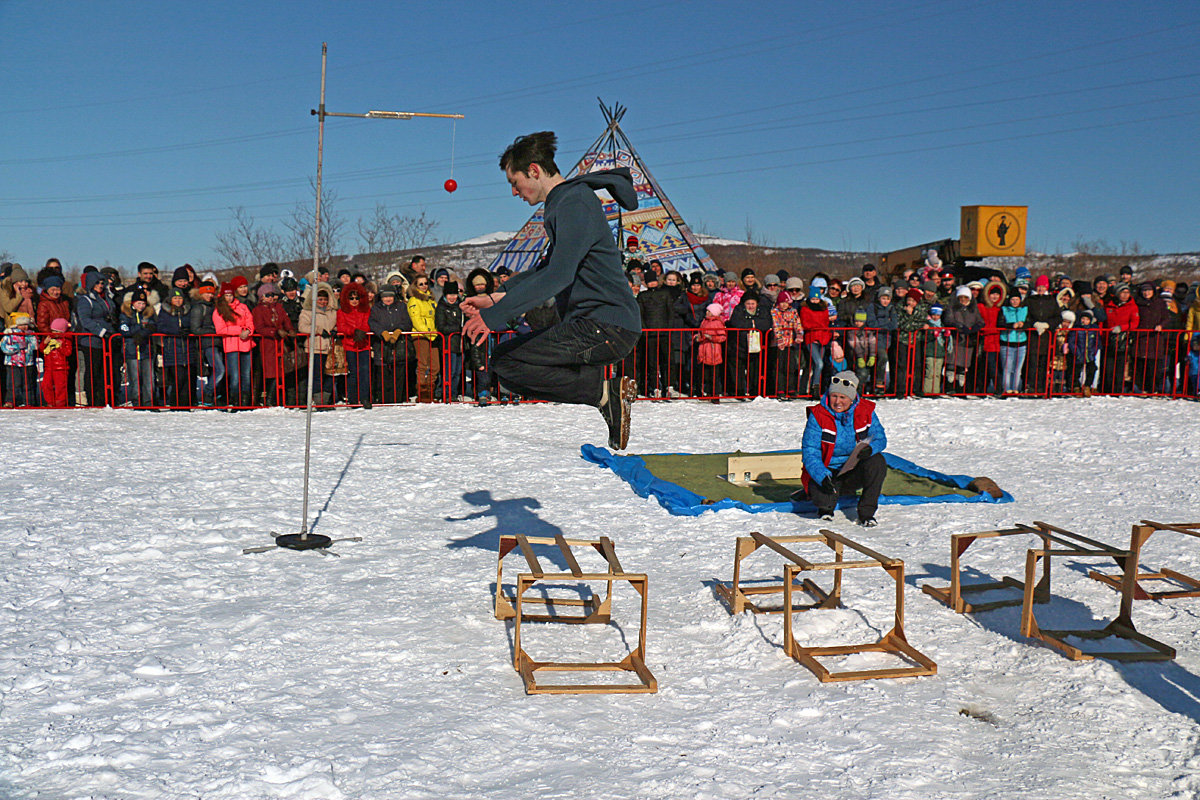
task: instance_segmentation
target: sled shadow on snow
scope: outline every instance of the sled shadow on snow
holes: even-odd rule
[[[1107,661],[1127,683],[1167,710],[1200,722],[1200,678],[1174,661],[1154,662],[1131,662]],[[1051,602],[1037,605],[1036,614],[1040,624],[1050,629],[1076,629],[1101,627],[1107,622],[1097,619],[1093,610],[1083,603],[1052,593]],[[1042,647],[1039,643],[1020,634],[1021,606],[1015,605],[966,615],[974,624],[1025,646]],[[950,582],[950,569],[944,565],[926,563],[922,565],[924,572],[906,574],[905,582],[916,588],[918,580],[943,585]],[[997,581],[998,577],[966,565],[961,576],[964,585]],[[1093,565],[1080,562],[1067,562],[1062,565],[1067,569],[1085,574]],[[1001,590],[988,599],[1020,598],[1019,590]],[[953,613],[923,594],[921,602],[930,602],[949,615]],[[1111,610],[1115,613],[1119,599],[1118,593],[1112,592]],[[1154,630],[1142,632],[1155,637]]]

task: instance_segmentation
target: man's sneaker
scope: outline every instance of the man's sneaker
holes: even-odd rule
[[[876,527],[878,523],[874,517],[867,517],[865,518],[860,518],[857,520],[857,524],[864,528],[871,528]]]
[[[822,512],[819,517],[821,521],[829,522],[833,521],[834,517],[833,512]]]
[[[626,377],[618,378],[614,377],[604,382],[599,409],[607,425],[609,434],[609,447],[615,450],[625,450],[628,443],[632,402],[637,397],[637,385],[633,379]]]

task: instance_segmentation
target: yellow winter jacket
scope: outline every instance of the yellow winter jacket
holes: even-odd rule
[[[433,340],[437,338],[435,319],[435,304],[431,296],[422,297],[414,296],[408,299],[407,307],[413,326],[413,330],[417,332],[427,332],[418,337]]]

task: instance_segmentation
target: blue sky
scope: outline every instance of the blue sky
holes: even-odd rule
[[[1196,188],[1200,183],[1200,5],[1159,2],[1051,2],[943,0],[886,3],[730,2],[317,3],[141,2],[97,3],[0,1],[3,134],[0,152],[0,248],[28,266],[57,255],[68,265],[216,263],[212,245],[240,205],[263,224],[276,225],[305,195],[314,173],[321,41],[330,45],[327,105],[330,111],[405,110],[466,114],[454,130],[456,194],[441,189],[450,172],[451,126],[446,121],[328,121],[324,173],[341,215],[352,220],[383,202],[394,213],[428,213],[446,242],[521,226],[530,210],[511,196],[496,164],[499,151],[519,134],[549,128],[560,135],[560,165],[567,169],[604,127],[595,97],[629,107],[622,126],[666,192],[693,227],[710,234],[794,246],[883,251],[956,235],[960,204],[1028,204],[1029,246],[1045,252],[1069,252],[1080,240],[1133,244],[1152,252],[1200,251]]]

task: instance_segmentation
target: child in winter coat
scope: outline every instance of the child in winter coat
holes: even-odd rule
[[[47,406],[57,408],[66,408],[68,395],[68,377],[70,373],[70,357],[73,351],[73,346],[71,337],[60,335],[68,331],[69,324],[67,319],[59,317],[52,320],[50,324],[51,335],[44,339],[41,345],[44,359],[44,370],[42,382],[42,395]]]
[[[783,400],[799,397],[799,349],[803,331],[798,312],[794,307],[790,293],[785,290],[778,294],[774,307],[771,311],[773,326],[774,344],[776,349],[775,372],[775,387],[776,397]]]
[[[875,355],[878,368],[874,370],[876,391],[883,394],[887,389],[889,368],[888,363],[892,343],[895,338],[897,327],[896,308],[892,305],[893,293],[891,287],[883,286],[878,290],[874,304],[868,306],[866,327],[876,332],[876,342]]]
[[[1187,381],[1188,391],[1191,397],[1200,398],[1200,332],[1192,336],[1186,360],[1187,370]]]
[[[878,385],[872,380],[877,361],[877,344],[878,334],[874,331],[867,329],[868,312],[866,308],[861,308],[853,313],[853,329],[847,333],[847,343],[853,362],[853,368],[859,380],[859,385],[864,391],[872,386]]]
[[[7,376],[7,393],[4,404],[5,408],[37,406],[36,378],[36,356],[38,344],[36,335],[31,330],[34,321],[31,315],[23,311],[16,311],[9,314],[5,331],[0,341],[0,349],[3,353]]]
[[[829,377],[848,370],[848,363],[845,351],[840,341],[840,334],[834,334],[834,337],[830,343],[826,368],[828,371]]]
[[[942,325],[942,307],[936,303],[929,308],[925,337],[925,370],[922,385],[924,395],[935,395],[942,393],[942,379],[946,361],[953,351],[952,331]]]
[[[1056,329],[1051,360],[1052,380],[1053,390],[1057,392],[1072,391],[1068,386],[1069,379],[1067,375],[1069,356],[1069,345],[1068,341],[1071,329],[1075,321],[1075,314],[1068,309],[1061,311],[1062,320]]]
[[[1099,322],[1095,318],[1095,312],[1084,307],[1079,313],[1077,324],[1071,331],[1068,337],[1067,376],[1067,391],[1074,392],[1079,376],[1079,371],[1083,368],[1084,376],[1082,386],[1082,393],[1085,397],[1091,396],[1097,368],[1097,356],[1099,352],[1101,331]]]
[[[724,309],[720,304],[714,302],[707,306],[705,319],[700,324],[699,331],[694,338],[698,342],[697,359],[701,366],[701,392],[709,395],[714,403],[718,403],[717,390],[720,367],[723,361],[724,344],[728,338],[724,323]]]

